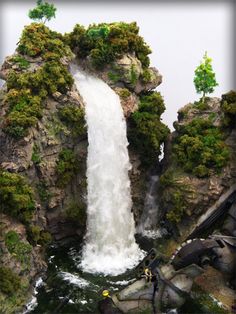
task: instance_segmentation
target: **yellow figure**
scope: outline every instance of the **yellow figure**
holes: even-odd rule
[[[108,290],[103,290],[102,295],[104,296],[102,297],[108,298],[106,297],[110,297],[109,292]]]

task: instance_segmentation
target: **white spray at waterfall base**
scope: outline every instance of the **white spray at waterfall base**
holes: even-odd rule
[[[72,70],[76,85],[85,103],[86,118],[88,129],[88,140],[89,144],[87,162],[87,181],[88,185],[87,198],[88,205],[87,212],[87,231],[85,239],[85,244],[83,248],[81,266],[86,271],[114,275],[122,273],[126,270],[134,267],[143,256],[143,252],[139,248],[134,238],[135,230],[134,221],[131,209],[130,181],[128,176],[128,172],[131,167],[127,149],[128,143],[126,135],[126,124],[118,95],[104,82],[100,79],[88,74],[84,73],[74,66]]]

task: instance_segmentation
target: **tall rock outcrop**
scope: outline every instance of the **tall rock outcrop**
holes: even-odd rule
[[[186,233],[189,228],[196,222],[198,217],[206,212],[206,210],[218,200],[222,194],[228,190],[236,181],[236,128],[235,114],[229,121],[229,114],[224,107],[234,107],[236,101],[235,92],[230,92],[219,98],[207,98],[205,105],[200,101],[193,104],[189,104],[178,111],[178,120],[174,124],[176,131],[172,133],[166,145],[165,158],[163,162],[164,171],[161,177],[160,196],[162,216],[167,221],[172,223],[172,230],[176,230],[179,235]]]
[[[0,289],[1,310],[11,314],[22,307],[35,280],[47,267],[44,260],[45,248],[50,241],[56,241],[60,244],[78,237],[82,239],[86,224],[86,178],[87,134],[84,116],[84,103],[73,82],[69,67],[71,62],[77,62],[82,67],[100,77],[112,87],[120,97],[125,116],[128,122],[128,133],[130,141],[130,154],[133,167],[130,174],[133,199],[133,210],[137,221],[141,215],[145,191],[145,169],[152,167],[158,156],[160,144],[164,141],[169,129],[160,122],[160,116],[164,110],[164,104],[160,95],[152,90],[161,83],[161,76],[155,68],[149,68],[149,57],[150,49],[139,34],[137,24],[117,23],[94,25],[85,30],[82,26],[77,25],[73,32],[64,36],[51,30],[42,24],[32,23],[24,28],[15,54],[5,59],[0,71],[0,77],[6,81],[0,92],[0,170],[1,232],[0,245],[3,253],[0,263],[0,273],[5,274]],[[145,158],[146,151],[142,153],[141,142],[143,138],[150,145],[152,158]],[[14,304],[15,296],[19,300]],[[143,130],[141,120],[145,126]]]

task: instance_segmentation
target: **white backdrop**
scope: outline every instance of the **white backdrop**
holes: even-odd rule
[[[129,1],[123,2],[115,1],[111,2],[99,1],[95,2],[65,1],[51,1],[57,8],[56,19],[46,24],[51,28],[60,32],[70,32],[76,23],[87,26],[91,23],[122,21],[128,22],[137,21],[140,28],[140,32],[152,49],[151,60],[151,65],[157,67],[163,76],[163,82],[158,89],[164,97],[167,108],[162,120],[172,128],[172,122],[176,120],[178,108],[200,97],[195,92],[193,82],[194,70],[199,63],[205,51],[208,51],[208,55],[213,58],[213,66],[219,86],[215,89],[214,96],[218,96],[234,88],[232,76],[233,66],[233,9],[230,1],[177,1],[173,2],[165,1]],[[13,53],[20,36],[23,27],[31,22],[27,15],[29,9],[35,6],[36,1],[10,1],[1,1],[1,59],[1,64],[4,57]]]

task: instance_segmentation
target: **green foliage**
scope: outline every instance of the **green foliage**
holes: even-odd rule
[[[223,122],[225,126],[230,126],[228,127],[235,128],[236,126],[236,91],[231,91],[227,93],[222,95],[221,106],[221,108],[224,113],[224,117]]]
[[[130,79],[130,83],[134,86],[135,86],[138,80],[138,75],[136,69],[137,68],[133,65],[131,66]]]
[[[121,88],[123,89],[118,90],[118,94],[121,98],[125,99],[129,97],[130,95],[131,97],[131,93],[128,89],[124,88]]]
[[[48,95],[52,95],[54,92],[58,91],[65,94],[69,88],[70,89],[73,83],[73,78],[63,65],[55,61],[48,61],[35,72],[18,73],[14,71],[10,72],[7,78],[7,82],[8,92],[5,100],[9,103],[9,108],[6,119],[6,125],[3,131],[17,139],[22,138],[28,134],[28,128],[36,125],[38,120],[42,117],[43,105],[43,101]]]
[[[35,203],[33,195],[33,191],[30,186],[26,183],[25,178],[21,175],[0,170],[0,212],[4,213],[20,220],[23,222],[28,222],[31,220],[33,212],[35,209]]]
[[[58,91],[62,93],[66,93],[68,89],[72,88],[73,79],[66,67],[56,61],[46,61],[42,67],[38,68],[36,72],[16,73],[15,71],[11,71],[7,78],[7,85],[8,89],[14,89],[18,90],[18,93],[22,89],[26,89],[28,93],[39,97],[42,99],[48,95],[52,95],[54,92]]]
[[[139,34],[138,35],[139,29],[135,22],[131,23],[116,22],[108,24],[104,23],[96,25],[94,24],[89,26],[87,30],[82,26],[77,24],[72,33],[66,35],[65,37],[66,41],[77,54],[79,58],[89,57],[92,63],[95,68],[102,68],[108,64],[110,64],[125,53],[134,52],[140,61],[145,69],[149,66],[149,59],[148,55],[152,52]]]
[[[209,109],[210,108],[207,102],[207,98],[205,98],[205,101],[202,101],[202,99],[198,101],[195,101],[194,103],[194,107],[201,111],[204,111]]]
[[[6,100],[9,105],[9,109],[7,113],[6,122],[6,126],[4,131],[17,139],[27,135],[28,131],[27,128],[35,125],[38,119],[42,117],[42,112],[40,96],[32,95],[30,89],[26,89],[22,86],[17,86],[17,80],[20,76],[20,74],[16,74],[16,71],[9,74],[7,81],[10,90],[6,96]],[[10,88],[12,84],[13,88]]]
[[[141,112],[145,113],[145,112],[156,115],[160,117],[165,110],[165,106],[164,101],[160,93],[158,92],[152,91],[145,94],[140,97],[139,112]]]
[[[74,153],[71,149],[66,149],[65,147],[59,154],[58,159],[56,167],[56,172],[58,177],[57,184],[60,187],[65,187],[79,171],[78,161]]]
[[[21,69],[28,69],[30,65],[30,63],[23,57],[19,55],[15,56],[10,59],[10,61],[16,63],[14,64],[18,64]]]
[[[175,171],[168,169],[162,176],[161,174],[160,180],[161,202],[166,206],[168,203],[168,211],[166,215],[167,219],[171,221],[173,223],[177,223],[181,220],[187,209],[187,202],[185,198],[186,195],[189,188],[182,183],[181,183],[178,176]]]
[[[174,174],[175,173],[171,170],[169,168],[165,173],[161,175],[159,180],[161,189],[164,190],[169,187],[175,187],[176,185],[176,180]]]
[[[229,151],[223,140],[222,132],[217,128],[213,126],[210,119],[206,119],[194,118],[190,123],[186,125],[177,130],[180,134],[177,138],[174,147],[174,152],[180,165],[182,165],[184,170],[193,174],[199,177],[209,176],[212,171],[218,172],[226,165],[229,158]]]
[[[21,37],[19,43],[17,50],[20,54],[26,55],[32,57],[41,57],[45,60],[58,60],[63,57],[68,56],[69,58],[72,54],[70,48],[63,41],[62,35],[54,31],[52,31],[47,27],[45,25],[36,23],[29,24],[24,29]]]
[[[19,236],[15,231],[11,230],[5,236],[5,243],[8,250],[18,261],[20,261],[23,267],[28,267],[30,262],[30,257],[29,253],[32,251],[32,247],[31,245],[20,240]]]
[[[103,24],[105,25],[103,26],[97,26],[97,27],[95,26],[89,29],[87,33],[88,37],[90,37],[92,39],[97,39],[101,38],[106,39],[108,37],[110,30],[108,26],[108,25]]]
[[[84,134],[86,130],[85,125],[85,117],[84,119],[85,114],[84,109],[75,105],[71,104],[69,104],[59,109],[59,115],[60,119],[64,122],[71,131],[72,135],[77,137]]]
[[[132,146],[139,152],[141,157],[144,164],[149,165],[156,161],[160,152],[160,146],[164,141],[169,133],[169,128],[160,121],[160,117],[163,112],[165,108],[163,99],[159,93],[155,92],[150,92],[140,97],[140,102],[139,109],[131,115],[130,120],[130,125],[128,135],[129,140]]]
[[[35,165],[39,165],[41,162],[41,158],[39,149],[37,145],[34,145],[33,148],[32,156],[31,159]]]
[[[30,19],[42,21],[44,18],[44,24],[46,21],[50,21],[53,16],[55,19],[55,14],[56,10],[55,6],[46,2],[41,1],[43,0],[38,0],[37,3],[37,7],[31,10],[30,10],[28,15]]]
[[[113,71],[109,71],[108,74],[108,76],[109,80],[113,82],[114,83],[116,83],[122,79],[122,78],[119,73]]]
[[[45,182],[44,181],[40,181],[36,186],[39,197],[41,201],[41,202],[45,203],[48,202],[51,196],[50,191],[49,193],[48,188]]]
[[[0,266],[0,279],[1,277],[0,284],[0,291],[4,293],[5,294],[10,295],[14,293],[19,290],[21,283],[20,277],[15,273],[8,267],[6,267]]]
[[[27,229],[27,235],[30,242],[31,243],[34,245],[41,244],[39,245],[45,246],[49,244],[52,240],[50,233],[44,230],[38,226],[36,225],[30,225]]]
[[[206,52],[203,57],[203,60],[197,68],[196,67],[195,73],[194,82],[197,93],[203,93],[202,101],[204,104],[205,99],[205,95],[208,93],[212,93],[214,91],[214,87],[218,86],[218,82],[217,84],[215,77],[215,73],[213,71],[211,63],[212,59],[207,56]]]
[[[81,224],[84,225],[86,221],[86,210],[85,205],[80,202],[71,202],[67,208],[66,207],[65,216],[68,218],[77,221]]]
[[[144,84],[150,83],[152,80],[152,76],[149,69],[144,69],[142,75],[141,74],[141,79]]]
[[[178,223],[182,218],[187,208],[183,193],[180,191],[176,191],[171,195],[172,199],[173,206],[172,209],[166,214],[167,219],[174,223]]]

